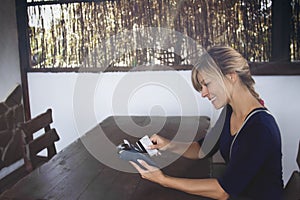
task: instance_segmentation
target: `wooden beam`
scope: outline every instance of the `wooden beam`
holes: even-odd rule
[[[277,61],[282,62],[289,61],[291,60],[290,47],[290,39],[291,25],[292,9],[291,4],[291,0],[273,0],[272,3],[272,45],[271,50],[272,48],[271,55],[271,61]]]
[[[293,75],[299,76],[300,74],[300,63],[294,62],[296,63],[290,62],[266,62],[264,63],[250,63],[250,70],[252,75],[271,76],[295,76]]]
[[[23,96],[24,114],[25,120],[29,120],[31,117],[30,107],[29,96],[28,87],[27,70],[29,67],[30,59],[29,61],[30,49],[29,43],[28,24],[28,20],[27,11],[26,0],[15,0],[16,12],[17,23],[19,51],[20,68],[21,74],[22,88],[23,92]]]
[[[116,0],[54,0],[52,1],[36,1],[27,3],[27,6],[31,6],[48,5],[64,4],[75,3],[87,3],[96,2],[113,1],[118,1]]]
[[[119,72],[142,71],[170,71],[175,70],[179,71],[184,70],[192,70],[193,66],[191,65],[164,66],[166,67],[156,65],[158,66],[139,66],[135,68],[127,67],[111,67],[103,68],[99,67],[87,68],[33,68],[28,70],[28,72],[49,72],[56,73],[65,72],[86,73],[90,72],[94,73],[107,72]],[[260,63],[254,62],[249,63],[251,74],[254,75],[262,75],[266,76],[275,75],[283,75],[281,76],[290,75],[300,75],[300,62],[264,62]]]

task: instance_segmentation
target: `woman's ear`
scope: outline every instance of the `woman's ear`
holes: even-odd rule
[[[226,74],[226,76],[230,82],[234,83],[235,81],[236,83],[237,78],[237,74],[234,72]]]

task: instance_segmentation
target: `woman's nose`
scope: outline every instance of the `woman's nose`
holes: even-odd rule
[[[207,97],[208,93],[208,90],[206,86],[202,86],[201,95],[203,98]]]

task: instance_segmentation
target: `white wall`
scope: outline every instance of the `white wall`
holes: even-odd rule
[[[256,76],[255,79],[257,83],[256,86],[257,90],[265,101],[266,105],[275,117],[281,130],[283,150],[283,166],[284,170],[283,173],[285,182],[287,181],[291,174],[294,169],[298,169],[296,162],[296,158],[300,136],[300,95],[299,91],[300,83],[300,76]]]
[[[57,144],[59,150],[63,148],[107,117],[113,115],[210,115],[214,114],[212,107],[206,100],[199,98],[199,94],[193,90],[189,78],[191,72],[179,72],[172,71],[168,72],[141,72],[119,73],[107,73],[103,74],[87,73],[82,74],[72,73],[30,73],[28,77],[29,83],[29,92],[32,115],[33,117],[51,107],[53,111],[55,125],[59,131],[62,139]]]
[[[19,62],[18,43],[18,39],[16,23],[15,6],[14,1],[8,0],[1,0],[0,13],[0,72],[0,101],[4,100],[16,86],[17,84],[21,83],[20,68]]]
[[[167,72],[141,72],[96,74],[88,73],[81,74],[71,73],[30,73],[28,78],[29,80],[29,93],[32,112],[32,116],[44,111],[49,107],[53,108],[54,116],[54,125],[59,132],[61,139],[57,145],[58,149],[62,149],[88,130],[107,117],[111,115],[207,115],[213,118],[217,115],[210,103],[202,99],[198,93],[194,91],[191,84],[190,77],[190,71],[169,71]],[[297,146],[300,139],[299,129],[300,109],[298,102],[300,102],[300,93],[297,92],[300,85],[300,76],[255,76],[257,90],[265,101],[266,105],[276,118],[282,133],[283,153],[284,181],[286,182],[292,171],[297,167],[295,162]]]

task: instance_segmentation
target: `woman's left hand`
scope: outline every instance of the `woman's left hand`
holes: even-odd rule
[[[137,170],[140,174],[143,179],[146,179],[153,182],[163,185],[163,182],[166,177],[160,169],[156,167],[150,165],[143,160],[138,160],[138,162],[146,169],[141,168],[140,166],[135,163],[131,161],[129,161]]]

